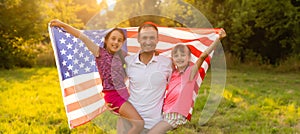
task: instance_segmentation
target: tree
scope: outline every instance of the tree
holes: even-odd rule
[[[256,0],[251,1],[247,0],[204,0],[202,1],[186,0],[192,4],[206,15],[214,27],[224,27],[229,37],[224,39],[224,46],[225,50],[239,57],[242,62],[246,62],[250,59],[255,60],[261,59],[261,63],[266,63],[277,64],[280,59],[286,58],[290,54],[299,52],[299,38],[296,37],[299,35],[299,7],[292,5],[290,1],[282,1]]]
[[[74,0],[74,3],[78,5],[82,5],[79,10],[75,12],[78,19],[79,19],[85,24],[95,15],[102,9],[107,7],[107,5],[106,0],[102,0],[102,2],[98,4],[96,0]]]
[[[12,0],[10,1],[6,1],[0,2],[0,43],[0,57],[2,61],[6,61],[0,63],[0,68],[5,68],[9,69],[15,66],[24,67],[32,67],[35,63],[35,59],[38,53],[40,53],[40,49],[37,44],[49,38],[47,30],[47,23],[52,19],[56,18],[60,19],[65,22],[69,23],[77,27],[83,27],[83,23],[76,16],[75,12],[79,10],[80,6],[75,4],[72,0],[64,1],[42,0]]]
[[[0,57],[2,61],[6,61],[0,63],[0,68],[10,68],[13,66],[31,67],[35,52],[30,48],[34,48],[33,43],[41,38],[39,35],[39,27],[41,26],[40,9],[36,8],[41,2],[37,0],[30,1],[32,0],[14,0],[12,1],[7,1],[1,2],[0,15],[1,20],[0,23],[0,34],[1,32],[0,41]]]
[[[151,1],[147,0],[121,0],[116,3],[114,10],[102,10],[100,14],[94,18],[93,22],[89,22],[90,29],[94,29],[114,27],[116,25],[125,27],[132,26],[138,26],[144,22],[149,21],[153,22],[162,26],[175,26],[179,27],[186,26],[192,26],[199,27],[208,24],[199,23],[199,18],[203,18],[202,16],[194,12],[195,10],[189,5],[179,0],[168,0],[170,1],[155,0]],[[181,8],[183,10],[177,10]]]

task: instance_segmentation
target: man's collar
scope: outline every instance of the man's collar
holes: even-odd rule
[[[139,55],[141,54],[141,50],[139,50],[135,57],[134,63],[143,64],[145,63],[142,63],[139,59]],[[153,62],[157,62],[158,60],[158,56],[155,55],[155,53],[153,53],[153,57],[152,58],[149,62],[149,63]]]

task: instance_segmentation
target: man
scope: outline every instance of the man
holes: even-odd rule
[[[162,108],[164,96],[165,91],[167,83],[172,71],[171,65],[172,63],[170,59],[166,57],[159,55],[155,55],[155,49],[158,42],[158,30],[156,26],[152,24],[146,23],[139,27],[138,32],[138,42],[141,46],[141,50],[137,54],[125,57],[127,67],[126,70],[129,80],[129,91],[130,93],[129,102],[133,105],[144,120],[145,124],[144,129],[142,133],[146,133],[157,123],[162,120]],[[127,134],[128,129],[131,127],[129,122],[125,119],[119,118],[117,126],[117,130],[118,134]]]

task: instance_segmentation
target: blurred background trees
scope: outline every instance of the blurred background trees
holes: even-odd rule
[[[110,0],[85,0],[87,1],[78,0],[0,0],[0,42],[0,68],[26,67],[30,67],[38,65],[42,62],[53,62],[44,65],[54,65],[52,52],[47,27],[48,22],[52,19],[57,18],[80,29],[84,29],[89,20],[94,16],[103,13],[102,15],[107,17],[113,17],[124,20],[120,25],[118,21],[109,21],[105,22],[105,17],[100,21],[104,21],[101,25],[113,27],[117,25],[122,26],[137,26],[143,22],[148,21],[152,21],[162,26],[187,26],[197,24],[190,20],[196,20],[196,16],[191,11],[191,7],[198,9],[209,20],[213,27],[221,27],[225,29],[228,35],[223,41],[224,50],[230,55],[236,56],[239,62],[244,63],[255,61],[260,64],[270,64],[276,66],[293,56],[295,60],[299,59],[300,47],[300,26],[299,0],[276,0],[272,1],[268,0],[183,0],[192,6],[184,6],[175,2],[168,3],[168,8],[160,8],[167,0],[116,0],[118,1],[134,3],[129,5],[116,3],[113,8],[125,11],[115,14],[108,10]],[[131,16],[139,12],[154,11],[158,13],[174,13],[176,20],[155,16],[140,16],[133,18],[125,18],[130,14]]]
[[[242,62],[247,62],[247,60],[259,60],[263,63],[277,64],[282,59],[286,59],[288,56],[299,53],[299,28],[300,21],[299,6],[291,3],[299,3],[300,1],[284,1],[276,0],[274,1],[266,0],[213,0],[209,2],[205,1],[194,1],[193,4],[201,10],[202,9],[213,25],[217,27],[221,27],[225,28],[228,34],[228,38],[225,39],[225,50],[239,57]]]

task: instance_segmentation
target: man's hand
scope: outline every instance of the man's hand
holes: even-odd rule
[[[113,105],[110,103],[105,103],[105,105],[106,109],[110,111],[111,113],[116,115],[119,116],[121,115],[113,110],[115,110],[119,108],[120,107],[110,107]]]

